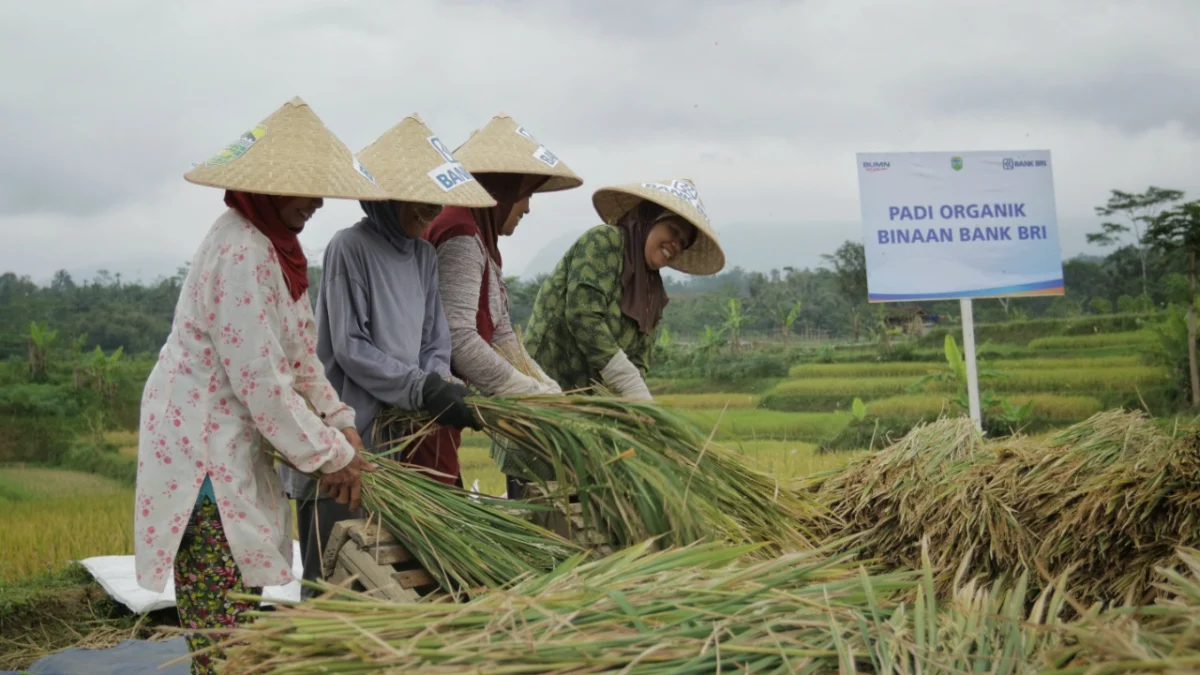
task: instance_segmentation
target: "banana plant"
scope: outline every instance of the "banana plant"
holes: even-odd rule
[[[909,393],[923,391],[930,382],[953,382],[957,384],[957,395],[955,401],[963,410],[967,410],[967,370],[964,356],[952,335],[946,335],[944,345],[944,354],[947,365],[945,369],[925,375],[911,385],[906,388]],[[980,380],[1004,377],[1004,373],[981,367],[976,371]],[[994,395],[989,391],[981,392],[981,410],[990,406],[983,406],[985,398],[990,404],[994,404]]]
[[[782,332],[783,344],[786,351],[788,347],[793,327],[799,316],[802,306],[802,300],[797,300],[783,317],[782,324]]]
[[[860,424],[864,422],[866,417],[867,411],[866,406],[860,397],[855,397],[852,403],[851,409],[851,413],[856,422]]]
[[[29,368],[31,379],[39,379],[44,376],[48,363],[49,350],[57,339],[57,331],[49,328],[45,322],[31,322],[27,339]]]
[[[729,298],[725,314],[725,319],[723,330],[729,334],[731,351],[736,352],[740,351],[740,333],[742,326],[745,322],[747,317],[742,311],[742,305],[740,300],[736,298]]]

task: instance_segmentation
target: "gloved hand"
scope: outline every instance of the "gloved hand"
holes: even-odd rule
[[[622,398],[641,401],[652,401],[653,399],[639,371],[629,359],[623,350],[619,350],[601,372],[602,381],[615,391]]]
[[[544,380],[539,381],[542,390],[541,393],[548,395],[562,395],[563,391],[559,384],[553,380],[547,378]]]
[[[537,394],[543,393],[543,387],[538,381],[531,377],[525,375],[513,367],[507,380],[496,390],[495,395],[500,396],[513,396]]]
[[[448,382],[435,372],[430,372],[427,377],[422,389],[423,409],[435,418],[436,423],[460,429],[469,428],[481,431],[482,426],[473,411],[463,399],[471,393],[466,387]]]

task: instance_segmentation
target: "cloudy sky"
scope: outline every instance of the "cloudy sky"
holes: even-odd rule
[[[1200,197],[1200,60],[1194,46],[1200,11],[1198,0],[493,0],[206,0],[202,2],[42,0],[0,4],[0,141],[6,152],[0,167],[0,269],[45,279],[55,270],[183,263],[223,208],[218,191],[185,183],[181,174],[298,94],[352,149],[359,150],[408,113],[416,112],[453,147],[498,112],[509,113],[586,180],[582,189],[538,197],[518,236],[504,242],[507,272],[519,273],[546,239],[595,223],[589,194],[601,185],[684,176],[693,178],[723,238],[736,237],[739,225],[787,226],[812,236],[810,249],[795,252],[802,263],[847,237],[857,237],[858,191],[854,154],[859,151],[1049,149],[1053,155],[1059,218],[1087,219],[1111,188],[1176,187]],[[358,220],[357,204],[329,202],[301,237],[308,250],[319,251],[335,231]],[[1082,252],[1085,223],[1062,232],[1064,255]]]

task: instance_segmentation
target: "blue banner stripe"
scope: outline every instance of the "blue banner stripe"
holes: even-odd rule
[[[869,294],[869,301],[903,301],[936,300],[1027,294],[1034,294],[1040,291],[1051,291],[1064,289],[1064,282],[1061,278],[1047,281],[977,290],[924,294],[919,293],[909,294]]]

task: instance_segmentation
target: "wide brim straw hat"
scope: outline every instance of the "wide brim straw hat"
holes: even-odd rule
[[[358,153],[357,158],[391,200],[473,208],[493,207],[496,202],[449,150],[447,145],[414,114],[404,119]]]
[[[183,176],[190,182],[211,187],[269,195],[362,200],[386,200],[387,196],[361,167],[347,146],[325,126],[308,104],[296,96],[210,158],[196,165]]]
[[[453,154],[471,173],[507,173],[549,177],[535,192],[552,192],[580,187],[584,182],[564,162],[542,144],[527,130],[510,117],[502,114],[495,117],[482,129],[474,132]]]
[[[694,183],[689,178],[665,181],[636,183],[602,188],[596,191],[593,196],[594,207],[605,223],[615,226],[622,217],[642,201],[649,201],[661,206],[695,226],[697,230],[697,240],[670,262],[669,267],[688,274],[701,276],[717,274],[725,267],[725,256]]]

